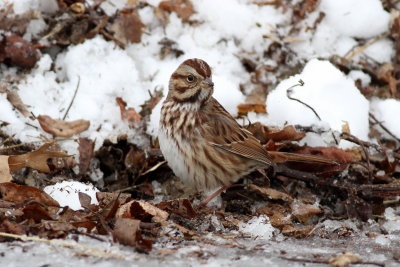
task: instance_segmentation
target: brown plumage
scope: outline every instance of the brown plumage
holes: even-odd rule
[[[199,59],[190,59],[183,62],[172,75],[169,84],[169,92],[161,111],[159,138],[161,150],[175,174],[185,182],[199,190],[216,188],[220,186],[228,186],[235,182],[241,177],[257,168],[264,168],[274,165],[268,153],[254,136],[248,131],[239,125],[233,117],[212,97],[213,89],[211,70],[207,63]]]

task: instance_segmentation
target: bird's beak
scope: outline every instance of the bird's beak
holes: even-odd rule
[[[210,87],[213,88],[214,87],[214,83],[212,82],[211,78],[206,78],[203,82],[208,86],[206,87]]]

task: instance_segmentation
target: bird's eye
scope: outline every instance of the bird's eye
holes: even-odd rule
[[[190,83],[195,81],[195,77],[192,75],[188,75],[187,77],[187,81],[190,82]]]

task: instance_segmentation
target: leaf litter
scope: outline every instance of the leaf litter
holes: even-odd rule
[[[0,158],[0,241],[5,242],[17,239],[51,243],[55,239],[75,235],[82,236],[99,235],[112,236],[113,240],[142,252],[170,255],[192,242],[224,247],[240,248],[240,241],[252,238],[239,230],[238,226],[260,216],[266,216],[270,224],[276,228],[275,238],[299,238],[306,242],[310,238],[344,238],[358,235],[342,225],[333,232],[327,232],[320,222],[324,220],[352,219],[361,224],[366,221],[384,222],[383,214],[387,206],[397,207],[400,188],[398,183],[400,154],[398,143],[375,132],[379,145],[369,143],[352,136],[349,130],[344,130],[340,138],[358,144],[358,149],[344,149],[333,147],[312,147],[298,144],[312,129],[296,125],[288,125],[280,130],[255,121],[247,127],[274,156],[278,164],[275,173],[252,172],[221,195],[220,206],[201,209],[196,206],[200,196],[181,185],[164,161],[156,141],[149,139],[150,147],[137,147],[121,135],[116,143],[106,142],[94,152],[94,140],[79,138],[79,173],[72,172],[71,165],[55,166],[50,160],[70,157],[65,152],[49,150],[53,143],[44,143],[35,150],[28,146],[7,147],[6,143],[1,143]],[[59,1],[60,13],[47,15],[48,27],[40,37],[53,42],[45,46],[65,49],[70,45],[80,43],[99,34],[125,48],[130,43],[140,43],[145,27],[138,12],[146,3],[133,5],[109,17],[96,3],[91,6],[72,1]],[[255,89],[248,93],[245,103],[238,105],[239,114],[244,116],[250,112],[265,113],[269,109],[265,105],[269,87],[275,86],[274,82],[266,82],[271,74],[284,76],[297,71],[295,67],[286,65],[293,53],[283,45],[289,39],[276,36],[264,53],[279,63],[274,67],[264,64],[262,59],[244,54],[241,60],[246,70],[250,73]],[[95,184],[104,192],[97,192],[98,205],[91,204],[91,197],[83,193],[78,194],[82,209],[73,210],[67,206],[63,207],[40,188],[15,183],[13,176],[34,171],[45,175],[47,185],[57,183],[53,173],[61,173],[61,180],[89,181],[89,177],[98,168],[105,176]],[[40,57],[39,49],[46,49],[21,38],[29,21],[38,15],[28,12],[17,18],[8,7],[1,17],[2,30],[12,32],[0,43],[0,61],[8,65],[28,69],[32,68]],[[356,67],[375,77],[367,88],[359,84],[361,92],[368,97],[381,96],[398,98],[399,75],[398,62],[374,67],[364,63]],[[69,122],[42,115],[37,117],[42,130],[57,137],[71,137],[87,130],[91,122],[83,120]],[[123,120],[144,132],[149,115],[163,96],[156,90],[140,112],[128,107],[122,98],[115,98]],[[166,26],[169,13],[175,13],[185,23],[197,23],[192,18],[195,12],[191,1],[162,1],[153,11]],[[315,10],[318,1],[303,1],[293,5],[285,1],[256,1],[260,5],[276,5],[280,8],[294,10],[292,32],[298,31],[299,23]],[[345,254],[313,262],[327,263],[336,266],[367,262],[352,253]],[[173,40],[161,40],[160,59],[170,56],[178,57],[184,53]],[[16,91],[1,89],[13,106],[26,117],[30,117],[29,107],[23,104]],[[324,157],[338,164],[293,162],[288,155]],[[398,50],[399,46],[399,14],[393,18],[390,34]],[[352,61],[341,58],[330,60],[345,72],[355,68]],[[168,250],[153,249],[166,241],[178,244]],[[85,247],[86,255],[105,257],[111,256]],[[308,259],[290,258],[286,260],[312,262],[312,257],[322,257],[318,254],[310,254]],[[2,134],[0,141],[10,140],[16,144],[20,142]],[[371,236],[380,234],[382,228],[371,229]],[[212,255],[194,254],[196,258],[209,259]],[[61,246],[78,246],[60,242]]]

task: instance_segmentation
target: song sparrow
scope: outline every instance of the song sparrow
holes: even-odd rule
[[[236,121],[221,105],[216,99],[212,97],[214,85],[210,67],[205,61],[198,59],[188,59],[182,63],[172,75],[169,82],[169,91],[161,110],[159,137],[160,148],[169,165],[176,175],[186,183],[194,187],[198,190],[211,189],[223,186],[229,186],[243,176],[258,168],[264,168],[274,165],[269,154],[256,138],[247,130],[239,125]]]

